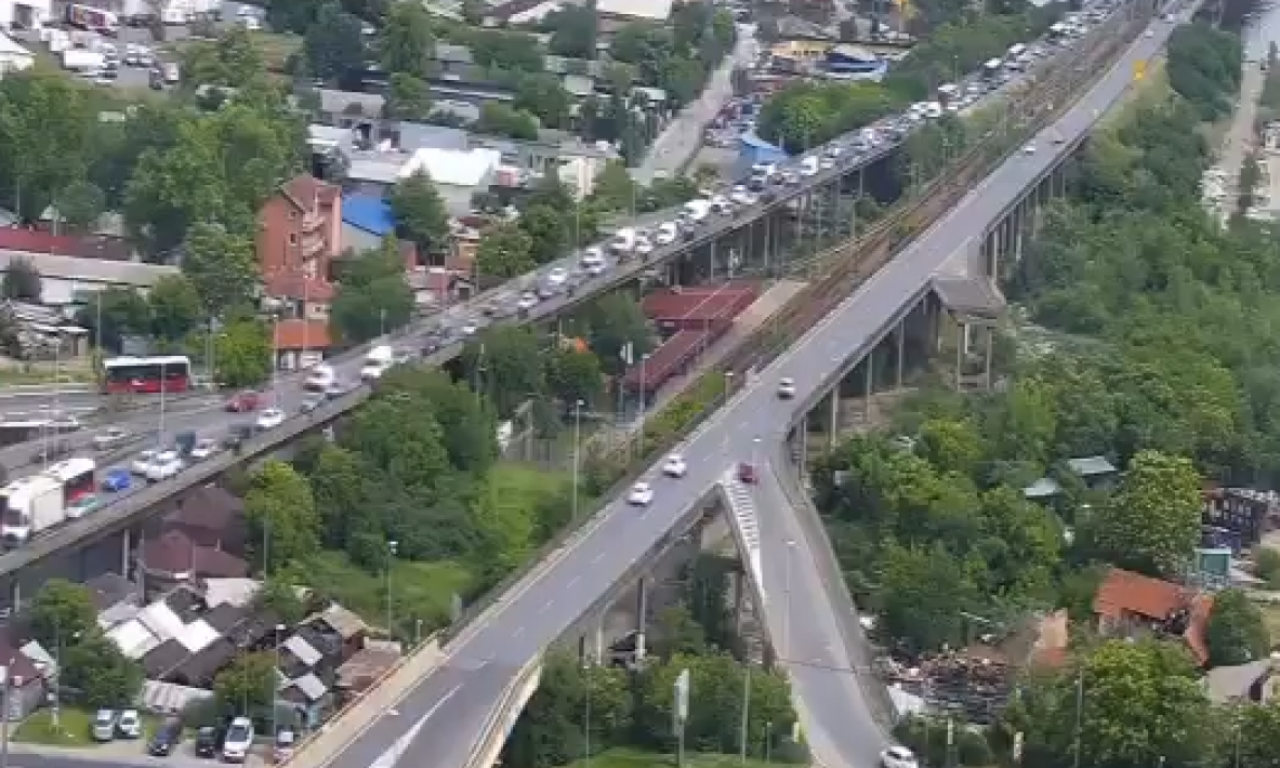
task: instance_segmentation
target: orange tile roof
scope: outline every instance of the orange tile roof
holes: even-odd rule
[[[1109,618],[1119,618],[1127,612],[1152,620],[1162,621],[1187,604],[1182,589],[1177,585],[1118,568],[1111,568],[1097,591],[1094,602],[1094,613]]]
[[[280,190],[299,210],[306,212],[313,211],[317,204],[331,204],[337,196],[337,188],[308,174],[302,174],[281,185]]]
[[[1214,597],[1210,594],[1199,594],[1192,601],[1188,627],[1184,635],[1185,640],[1193,655],[1201,666],[1205,665],[1209,659],[1209,653],[1207,635],[1208,623],[1214,603]]]
[[[316,278],[306,278],[299,274],[274,274],[266,280],[266,295],[276,298],[285,298],[324,303],[332,301],[336,292],[335,287],[327,281]]]
[[[328,322],[316,320],[308,321],[297,319],[291,319],[278,322],[274,328],[274,345],[277,350],[328,349],[332,344]]]

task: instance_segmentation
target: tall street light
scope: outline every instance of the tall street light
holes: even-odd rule
[[[386,568],[387,618],[387,625],[388,639],[394,639],[393,606],[392,579],[392,568],[398,549],[398,542],[390,539],[387,543],[388,550]]]
[[[783,646],[783,655],[789,653],[790,649],[791,605],[792,559],[797,542],[789,539],[786,543],[786,552],[784,586]]]
[[[577,400],[574,405],[573,459],[572,472],[571,519],[576,522],[578,517],[580,474],[580,451],[581,447],[580,436],[581,412],[584,404],[584,400]]]

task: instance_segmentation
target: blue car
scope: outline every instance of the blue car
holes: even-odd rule
[[[101,484],[103,491],[114,493],[127,490],[131,487],[132,477],[127,469],[111,469],[105,476]]]

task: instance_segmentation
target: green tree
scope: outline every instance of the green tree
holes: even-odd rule
[[[590,746],[592,755],[622,742],[631,720],[631,696],[625,671],[604,667],[582,666],[572,657],[562,654],[552,654],[544,664],[539,685],[503,749],[502,764],[522,768],[539,768],[566,764],[584,755],[587,747],[584,714],[590,701],[591,718]]]
[[[477,270],[482,277],[507,279],[531,273],[537,266],[531,255],[533,240],[519,225],[512,223],[504,223],[489,228],[483,233],[477,252]]]
[[[1233,725],[1232,731],[1238,730],[1238,736],[1233,734],[1233,762],[1237,762],[1243,768],[1264,768],[1273,758],[1276,748],[1280,748],[1280,703],[1271,700],[1255,705],[1248,705],[1235,708],[1232,713]]]
[[[551,34],[548,45],[550,53],[563,57],[581,59],[595,59],[598,24],[595,14],[590,7],[572,5],[561,8],[544,18],[544,23],[550,30]]]
[[[456,383],[441,370],[415,366],[398,366],[382,378],[374,398],[405,403],[411,408],[416,401],[431,409],[444,433],[445,445],[451,465],[460,471],[472,474],[478,477],[486,474],[496,459],[496,422],[493,415],[464,383]]]
[[[152,286],[147,296],[152,323],[152,332],[157,337],[173,341],[181,339],[193,330],[199,322],[203,314],[199,295],[190,279],[182,275],[164,276]]]
[[[359,455],[350,450],[327,444],[321,450],[317,458],[314,470],[310,473],[310,482],[323,541],[327,548],[346,549],[351,530],[359,528],[353,522],[354,517],[363,517],[377,514],[366,501],[365,482],[362,473],[363,469]],[[380,521],[376,519],[370,527],[376,529],[380,527]]]
[[[404,263],[395,239],[387,239],[381,248],[363,252],[346,264],[339,290],[331,310],[332,321],[342,339],[349,343],[358,343],[372,339],[406,324],[412,316],[414,301],[412,293],[404,277]]]
[[[307,481],[290,466],[282,462],[271,460],[262,465],[252,476],[249,490],[245,497],[245,514],[250,530],[250,545],[260,568],[266,571],[300,560],[317,550],[320,537],[319,520],[311,490]]]
[[[543,127],[552,128],[562,128],[567,126],[572,114],[573,101],[558,77],[549,73],[539,72],[521,77],[517,84],[513,105],[515,109],[535,116]]]
[[[206,85],[228,88],[241,89],[263,77],[267,71],[262,51],[250,33],[244,26],[237,24],[229,27],[213,42],[203,42],[184,47],[180,62],[185,82],[193,86]]]
[[[390,116],[396,119],[418,121],[426,120],[432,113],[432,104],[429,86],[426,81],[411,74],[399,72],[390,75],[385,107]]]
[[[322,4],[316,14],[315,21],[307,27],[303,41],[302,51],[311,73],[322,79],[343,81],[349,79],[352,74],[362,69],[365,63],[365,48],[359,19],[343,10],[339,3],[330,1]]]
[[[93,331],[95,343],[99,340],[104,349],[119,352],[122,335],[146,335],[151,329],[151,310],[147,300],[137,291],[126,288],[109,287],[97,292],[89,304],[81,308],[77,316],[77,323]]]
[[[91,233],[97,230],[102,215],[107,209],[107,200],[105,192],[94,183],[84,180],[78,180],[71,183],[56,195],[56,209],[62,224],[74,232]]]
[[[248,715],[273,704],[278,683],[274,655],[268,652],[259,652],[238,656],[215,677],[214,684],[214,693],[218,702],[241,715]]]
[[[17,258],[10,261],[0,285],[0,294],[6,299],[13,299],[29,302],[40,303],[42,294],[42,278],[31,260],[26,258]]]
[[[224,386],[235,388],[260,385],[269,379],[274,363],[273,356],[274,352],[269,330],[265,324],[256,320],[236,320],[225,325],[217,334],[214,340],[216,373],[217,381]]]
[[[1178,573],[1200,538],[1201,480],[1190,461],[1152,451],[1144,451],[1135,456],[1119,487],[1102,515],[1097,516],[1092,527],[1093,541],[1103,559],[1143,573],[1168,576]]]
[[[97,615],[91,591],[86,586],[56,578],[45,582],[32,601],[27,613],[32,634],[44,647],[52,649],[74,645],[97,630]]]
[[[531,141],[538,139],[538,123],[532,114],[498,102],[486,102],[481,108],[479,117],[474,126],[477,132],[514,139]]]
[[[429,64],[433,60],[435,43],[430,16],[423,5],[409,0],[400,0],[389,5],[379,48],[383,67],[387,72],[407,74],[425,80],[429,74]]]
[[[601,392],[603,381],[603,375],[599,358],[589,351],[580,351],[570,348],[561,348],[554,351],[547,359],[547,377],[550,393],[561,400],[570,411],[574,403],[581,402],[589,409]]]
[[[884,631],[916,652],[937,650],[946,644],[963,646],[966,621],[962,614],[975,603],[975,590],[961,563],[942,547],[938,546],[930,550],[892,547],[884,557],[882,566],[881,617]]]
[[[144,677],[141,665],[125,656],[115,642],[92,630],[77,643],[68,647],[62,655],[62,670],[59,683],[79,692],[78,701],[88,708],[112,708],[120,706],[120,702],[129,702],[134,700],[140,692]]]
[[[13,73],[0,82],[0,157],[4,188],[12,195],[10,204],[22,218],[36,221],[54,201],[54,196],[85,176],[89,163],[92,133],[97,124],[97,109],[89,97],[91,92],[81,87],[58,71],[46,68],[33,68]]]
[[[611,294],[596,301],[586,312],[587,325],[590,329],[589,346],[599,359],[604,372],[614,375],[621,373],[627,367],[622,353],[630,345],[632,360],[637,361],[652,349],[652,336],[646,319],[637,302],[624,294]]]
[[[1242,664],[1264,658],[1270,646],[1269,635],[1259,608],[1249,600],[1243,591],[1236,589],[1229,589],[1217,593],[1213,599],[1213,605],[1206,631],[1211,666],[1229,666]]]
[[[1024,689],[1018,702],[1006,714],[1009,732],[1021,731],[1024,736],[1024,758],[1029,764],[1067,766],[1077,761],[1082,765],[1152,765],[1164,760],[1166,765],[1195,766],[1213,754],[1215,721],[1196,671],[1182,647],[1170,643],[1112,641],[1100,645],[1088,652],[1078,670],[1070,669]],[[1078,744],[1079,757],[1073,757]]]
[[[431,180],[425,171],[419,171],[396,183],[390,198],[391,209],[401,235],[417,244],[420,249],[444,250],[449,230],[448,216],[444,203]]]
[[[487,329],[463,349],[462,356],[463,370],[468,381],[488,398],[502,418],[509,418],[521,404],[542,394],[546,389],[545,370],[540,339],[528,328],[505,325]]]

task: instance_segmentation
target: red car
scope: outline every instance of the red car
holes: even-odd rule
[[[240,413],[253,411],[257,409],[261,402],[261,397],[259,393],[251,391],[239,392],[226,403],[225,410],[229,412]]]
[[[757,480],[756,468],[752,464],[743,462],[738,465],[738,476],[740,481],[746,484],[755,484]]]

